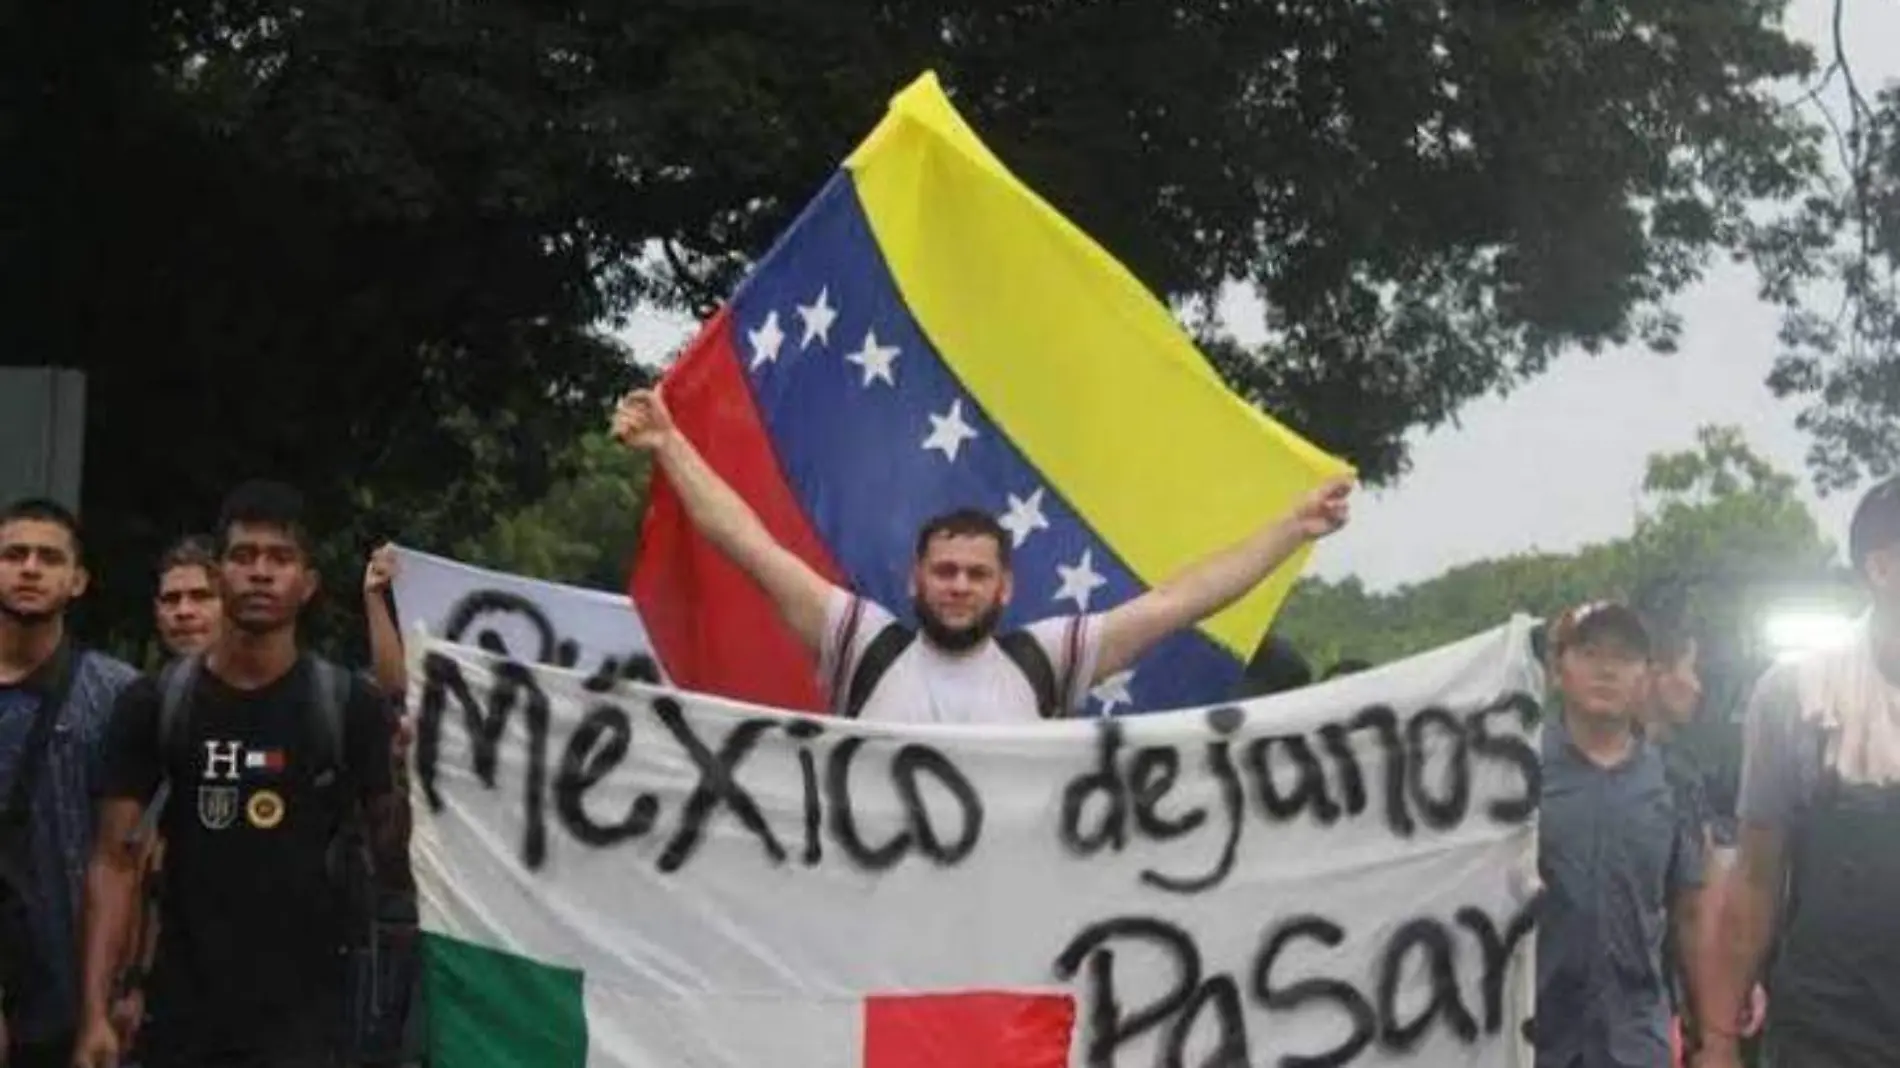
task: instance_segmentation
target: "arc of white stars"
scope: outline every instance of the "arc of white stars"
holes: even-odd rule
[[[876,380],[881,380],[888,385],[895,386],[894,363],[901,351],[897,346],[879,346],[874,330],[868,330],[861,348],[847,355],[845,359],[863,369],[863,385],[866,389]]]
[[[759,327],[749,331],[748,337],[753,353],[751,368],[755,370],[767,363],[776,361],[785,338],[780,322],[779,314],[775,309],[768,316],[764,323]]]
[[[800,345],[801,351],[809,347],[815,338],[823,346],[829,346],[828,332],[840,313],[829,304],[829,291],[827,286],[822,288],[815,302],[810,305],[797,305],[797,313],[802,321],[804,330]]]
[[[1037,488],[1024,499],[1012,494],[1008,495],[1008,511],[998,519],[1000,524],[1011,533],[1013,548],[1020,548],[1035,530],[1050,528],[1050,523],[1044,514],[1042,506],[1045,489]]]
[[[1094,570],[1092,562],[1092,550],[1085,549],[1078,563],[1072,566],[1057,564],[1060,581],[1060,586],[1053,600],[1071,600],[1076,604],[1078,611],[1087,612],[1090,598],[1094,590],[1106,585],[1107,579]]]
[[[941,416],[934,413],[927,414],[933,428],[922,444],[923,449],[941,451],[951,463],[955,461],[963,442],[977,438],[977,432],[964,421],[960,398],[954,400],[948,411]]]

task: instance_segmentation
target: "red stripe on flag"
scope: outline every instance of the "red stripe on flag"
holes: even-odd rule
[[[1074,1000],[1066,995],[1030,995],[1000,992],[970,992],[950,994],[872,996],[865,1001],[863,1068],[1067,1068],[1074,1021]]]
[[[630,590],[670,678],[684,688],[785,708],[817,710],[822,707],[813,658],[779,617],[763,591],[694,529],[669,481],[655,471]],[[676,424],[710,464],[752,508],[779,542],[828,579],[843,585],[842,574],[787,485],[733,343],[728,309],[720,311],[663,379],[662,395]]]

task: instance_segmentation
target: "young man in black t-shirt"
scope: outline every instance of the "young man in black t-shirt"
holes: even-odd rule
[[[367,682],[298,652],[297,616],[318,587],[295,491],[274,484],[253,482],[232,493],[220,518],[218,573],[225,615],[220,637],[188,676],[171,730],[165,730],[163,679],[140,679],[120,700],[107,740],[99,845],[89,872],[84,1025],[77,1061],[91,1068],[108,1068],[123,1055],[108,1015],[138,886],[138,853],[126,840],[163,783],[169,789],[158,827],[167,847],[159,910],[159,944],[147,985],[148,1019],[139,1037],[140,1062],[148,1068],[179,1066],[312,1066],[344,1064],[346,959],[352,912],[348,880],[338,874],[339,832],[349,818],[359,819],[380,858],[393,847],[384,831],[398,799],[391,789],[390,725],[383,700]],[[334,736],[320,705],[341,709]]]

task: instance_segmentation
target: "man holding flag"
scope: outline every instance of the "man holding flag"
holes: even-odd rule
[[[693,525],[714,547],[762,588],[789,629],[817,661],[827,704],[836,713],[884,722],[1023,722],[1065,715],[1083,707],[1090,687],[1126,669],[1154,644],[1241,599],[1309,542],[1335,532],[1347,522],[1351,482],[1341,477],[1327,481],[1278,520],[1113,609],[1039,621],[1019,631],[997,634],[998,623],[1013,591],[1009,534],[997,519],[976,509],[947,513],[923,524],[909,578],[919,631],[902,627],[891,612],[830,582],[774,538],[762,521],[677,428],[657,391],[636,391],[625,396],[613,417],[613,434],[625,444],[651,452]]]
[[[995,518],[1009,539],[971,591],[968,623],[1007,599],[997,635],[1028,627],[995,652],[981,641],[963,663],[987,660],[1017,702],[1058,712],[1074,705],[1061,677],[1101,680],[1087,695],[1091,713],[1193,707],[1228,699],[1310,552],[1311,535],[1327,533],[1338,516],[1288,541],[1262,533],[1330,478],[1350,477],[1352,468],[1231,391],[1169,307],[1095,241],[1009,171],[960,116],[933,75],[926,73],[894,97],[887,115],[819,189],[664,374],[666,418],[778,544],[828,584],[894,610],[932,597],[917,581],[918,533],[958,503]],[[688,689],[782,709],[851,711],[851,683],[892,671],[873,703],[932,704],[914,670],[935,646],[893,633],[870,659],[883,622],[860,604],[852,637],[832,635],[842,657],[823,656],[828,624],[849,623],[851,598],[805,604],[788,626],[783,601],[703,531],[663,465],[652,483],[628,589],[669,677]],[[1117,635],[1093,634],[1107,618],[1076,627],[1077,656],[1066,660],[1064,623],[1036,629],[1036,621],[1096,614],[1105,604],[1141,603],[1112,628],[1146,653],[1125,663]],[[1246,543],[1211,582],[1189,580],[1210,548]],[[1048,662],[1053,683],[1025,690],[1007,657]],[[954,523],[972,546],[997,540],[967,516]],[[912,628],[933,623],[900,611]],[[1175,591],[1144,603],[1164,583]]]

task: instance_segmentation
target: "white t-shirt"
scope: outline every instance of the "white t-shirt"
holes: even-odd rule
[[[952,654],[935,647],[921,633],[892,661],[858,713],[863,720],[885,722],[987,724],[1038,722],[1037,694],[1025,674],[992,637],[970,651]],[[841,709],[852,678],[873,640],[895,617],[885,608],[842,589],[834,589],[827,603],[826,635],[820,655],[820,680],[832,709]],[[1024,627],[1048,656],[1059,689],[1071,680],[1058,698],[1064,710],[1078,713],[1086,703],[1099,652],[1100,631],[1098,615],[1047,618]],[[859,605],[855,627],[850,619],[854,601]]]

